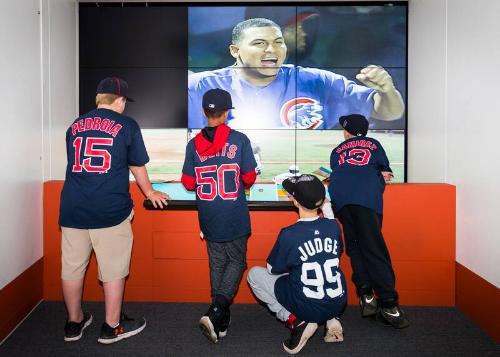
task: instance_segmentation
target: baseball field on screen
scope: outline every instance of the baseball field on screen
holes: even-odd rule
[[[329,160],[332,149],[343,141],[342,130],[278,130],[242,130],[251,140],[255,150],[261,158],[262,172],[257,178],[257,182],[271,182],[275,176],[289,171],[290,165],[297,165],[301,173],[312,173],[321,166],[330,167]],[[185,129],[146,129],[142,131],[145,143],[151,160],[147,166],[151,179],[159,181],[180,180],[186,145],[189,139],[195,135],[195,131],[189,132]],[[394,175],[394,182],[404,182],[404,131],[370,131],[367,135],[380,141],[388,156]]]

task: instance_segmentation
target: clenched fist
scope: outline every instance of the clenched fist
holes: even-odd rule
[[[368,87],[372,88],[382,93],[386,93],[395,90],[394,84],[392,78],[389,74],[383,67],[374,65],[369,65],[361,70],[359,74],[356,75],[356,79]]]

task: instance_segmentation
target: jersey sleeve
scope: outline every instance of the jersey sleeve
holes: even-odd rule
[[[378,154],[378,167],[380,171],[388,171],[392,172],[388,158],[384,149],[380,143],[378,143],[378,150],[377,148]]]
[[[241,175],[243,183],[246,189],[250,188],[256,180],[256,173],[255,168],[256,170],[257,165],[249,139],[246,136],[243,141],[242,148],[242,159],[240,165]]]
[[[328,71],[323,71],[325,86],[324,91],[326,94],[326,103],[328,107],[332,108],[336,115],[329,115],[330,121],[326,118],[325,128],[331,128],[337,124],[337,120],[341,116],[355,113],[363,115],[368,118],[372,115],[374,104],[373,97],[376,92],[375,90],[359,84],[341,75]]]
[[[288,272],[289,270],[287,265],[288,251],[287,245],[284,243],[285,239],[284,237],[285,233],[282,229],[267,259],[268,270],[273,274],[282,274]]]
[[[201,83],[201,73],[193,73],[188,76],[188,128],[193,129],[199,129],[205,126],[205,121],[204,117],[202,113],[202,97],[204,92]]]
[[[182,171],[181,181],[185,188],[190,191],[194,190],[196,184],[195,181],[194,155],[194,150],[193,139],[186,145],[186,153]]]
[[[149,158],[143,139],[142,134],[139,127],[137,123],[133,122],[131,126],[131,139],[127,149],[127,161],[129,166],[143,166],[149,162]]]
[[[333,174],[334,167],[335,169],[338,165],[339,160],[340,156],[336,151],[337,148],[335,148],[332,152],[330,156],[330,166]]]

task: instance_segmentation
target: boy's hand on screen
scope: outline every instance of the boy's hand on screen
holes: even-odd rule
[[[356,79],[368,87],[375,89],[379,92],[384,93],[395,90],[394,84],[392,78],[389,74],[383,67],[374,65],[369,65],[361,70],[359,74],[356,75]]]
[[[171,199],[168,194],[165,193],[160,191],[152,190],[147,196],[147,197],[152,203],[155,208],[162,208],[167,206],[168,204],[168,200],[170,200]]]

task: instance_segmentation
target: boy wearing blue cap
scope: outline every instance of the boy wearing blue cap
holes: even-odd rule
[[[399,305],[398,294],[395,288],[395,277],[389,253],[382,234],[383,194],[386,182],[390,182],[392,173],[387,156],[381,144],[375,139],[366,136],[369,124],[364,116],[356,114],[346,116],[340,117],[339,122],[343,128],[345,141],[338,145],[331,153],[330,162],[332,172],[330,178],[329,191],[335,214],[343,225],[346,248],[346,252],[350,259],[353,272],[352,276],[360,301],[362,317],[375,317],[384,323],[397,328],[409,327],[408,319]]]

